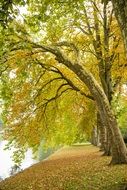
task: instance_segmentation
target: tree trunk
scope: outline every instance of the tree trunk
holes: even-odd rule
[[[96,9],[94,6],[94,20],[95,24],[96,40],[95,44],[93,44],[94,48],[95,48],[96,56],[98,61],[99,75],[102,87],[109,101],[109,103],[111,103],[112,97],[112,85],[111,70],[112,60],[109,52],[109,35],[110,37],[109,30],[109,25],[107,11],[107,3],[105,0],[103,8],[103,30],[104,40],[103,42],[104,50],[103,50],[102,46],[100,30],[101,32],[98,15],[96,11]],[[107,124],[106,122],[104,125],[104,123],[101,119],[99,114],[97,114],[97,125],[99,126],[100,130],[100,138],[102,146],[101,148],[103,149],[104,153],[104,155],[108,156],[111,155],[111,149],[108,131],[106,126]],[[102,52],[104,51],[104,53]]]
[[[77,75],[80,79],[82,81],[86,84],[94,98],[97,104],[98,108],[101,118],[102,121],[107,124],[106,126],[112,140],[111,145],[112,143],[112,159],[111,163],[114,164],[116,164],[127,163],[127,150],[122,136],[115,117],[112,111],[111,107],[107,98],[104,92],[92,75],[87,71],[80,65],[78,64],[74,64],[76,65],[71,66],[71,68]],[[69,66],[70,68],[70,65]]]
[[[108,138],[109,142],[111,145],[112,159],[111,164],[118,164],[127,163],[127,150],[122,136],[119,128],[118,127],[116,119],[112,113],[112,112],[110,109],[105,116],[104,115],[102,116],[106,123],[107,120],[107,124]],[[105,118],[106,115],[107,118]],[[110,149],[110,146],[109,147]]]
[[[104,123],[101,119],[99,112],[97,114],[97,123],[100,133],[100,144],[101,142],[100,150],[104,151],[104,154],[102,155],[106,156],[110,156],[111,154],[111,143],[110,134],[108,132],[107,128]]]
[[[99,136],[97,127],[93,127],[91,135],[91,142],[94,146],[98,146],[99,144]]]
[[[126,57],[127,59],[127,1],[125,0],[112,0],[112,2],[114,9],[115,15],[117,19],[118,23],[120,27],[123,38],[124,43],[125,47]],[[117,159],[115,159],[115,154],[117,154],[116,151],[117,153],[116,147],[113,147],[112,152],[113,150],[114,158],[113,156],[112,161],[113,163],[120,162],[120,161],[117,156]],[[125,151],[123,150],[122,150],[120,151]],[[118,131],[117,133],[119,133]],[[118,135],[119,137],[119,134]],[[121,161],[122,163],[122,160]]]
[[[97,126],[99,130],[100,137],[99,140],[100,138],[100,142],[101,146],[100,144],[100,149],[105,152],[106,140],[106,129],[102,122],[101,121],[99,111],[97,114]]]
[[[106,138],[105,149],[104,156],[111,156],[112,151],[111,153],[111,145],[112,147],[111,143],[112,145],[112,140],[110,134],[108,130],[106,130]]]
[[[120,27],[124,42],[126,53],[126,58],[127,56],[127,1],[125,0],[112,0],[112,2],[114,9],[115,15],[117,19],[118,23]]]
[[[99,112],[97,112],[97,125],[99,132],[99,134],[100,138],[99,136],[100,142],[101,146],[100,144],[100,150],[105,152],[104,153],[105,155],[106,151],[106,139],[107,141],[106,134],[106,128],[104,124],[101,120]]]
[[[126,163],[127,165],[127,150],[120,131],[115,117],[112,111],[111,107],[107,98],[102,88],[92,75],[91,73],[87,71],[85,67],[81,66],[79,63],[75,63],[71,61],[58,49],[51,48],[43,45],[41,45],[41,47],[42,49],[52,53],[56,56],[56,60],[60,63],[61,63],[67,67],[76,74],[76,75],[88,88],[91,93],[91,94],[96,102],[101,118],[102,122],[104,120],[105,125],[107,123],[106,128],[108,131],[111,137],[112,141],[112,159],[111,163],[116,164]]]

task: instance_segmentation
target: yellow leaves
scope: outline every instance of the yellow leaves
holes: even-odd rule
[[[47,63],[51,64],[52,66],[56,66],[57,64],[57,62],[54,57],[50,57],[47,61]]]
[[[83,44],[88,42],[89,44],[89,41],[88,36],[84,36],[86,35],[79,33],[81,34],[78,34],[75,38],[74,36],[74,41],[82,45],[85,45]]]
[[[28,51],[18,50],[13,52],[12,53],[11,51],[10,56],[7,62],[12,69],[14,69],[16,66],[17,61],[19,61],[26,58],[29,54]]]
[[[29,97],[31,89],[31,83],[26,81],[26,82],[23,83],[21,88],[20,89],[16,89],[18,90],[14,92],[13,97],[16,104],[19,104],[20,107],[20,105],[23,106],[23,103],[25,107],[25,103],[27,102],[25,102],[28,97]]]
[[[23,90],[27,90],[26,91],[30,89],[31,88],[31,84],[29,82],[25,82],[23,85]]]
[[[17,92],[15,96],[15,99],[18,101],[22,99],[22,98],[26,96],[26,94],[21,92]]]
[[[11,114],[12,112],[11,117],[12,118],[16,118],[20,116],[20,114],[22,114],[25,110],[26,104],[23,102],[18,102],[14,104],[13,104],[11,108]]]
[[[26,58],[26,55],[27,57],[30,53],[27,51],[19,50],[17,51],[16,51],[14,55],[16,57],[14,58],[21,59]]]

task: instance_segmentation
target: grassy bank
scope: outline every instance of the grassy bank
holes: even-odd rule
[[[0,183],[0,190],[116,190],[120,190],[124,189],[124,184],[127,180],[127,165],[115,166],[110,166],[108,165],[110,161],[111,157],[105,157],[101,156],[102,152],[99,152],[98,148],[89,145],[87,146],[75,146],[63,149],[50,156],[49,159],[36,164],[29,168],[16,175],[5,180]]]

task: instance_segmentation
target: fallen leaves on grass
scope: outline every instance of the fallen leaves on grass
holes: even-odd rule
[[[9,178],[5,180],[0,183],[0,190],[115,190],[119,189],[120,184],[127,181],[127,166],[125,165],[112,166],[108,166],[110,159],[109,157],[105,157],[101,156],[101,152],[99,152],[98,148],[91,146],[85,146],[79,147],[73,147],[65,148],[57,152],[51,156],[46,160],[34,165],[16,175]]]

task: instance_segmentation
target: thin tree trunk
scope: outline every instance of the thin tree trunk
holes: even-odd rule
[[[112,64],[110,55],[109,54],[109,27],[107,12],[107,4],[108,3],[104,2],[103,11],[103,30],[104,38],[103,42],[104,48],[104,54],[103,51],[101,39],[99,20],[98,15],[96,9],[96,7],[94,7],[94,17],[96,36],[96,42],[94,46],[97,57],[99,70],[99,75],[102,87],[110,103],[112,99],[112,89],[111,70],[111,64]],[[104,155],[111,155],[111,147],[108,133],[107,126],[106,128],[107,123],[104,124],[104,123],[101,119],[99,114],[97,114],[97,125],[99,126],[100,130],[100,135],[102,146],[104,151]]]
[[[97,127],[93,127],[91,135],[91,142],[94,146],[98,146],[99,144],[99,136]]]
[[[108,132],[107,128],[104,123],[101,119],[99,112],[97,114],[97,123],[100,133],[100,144],[101,142],[100,150],[101,150],[105,153],[102,155],[106,156],[110,156],[111,154],[111,139],[108,137],[110,137]]]
[[[126,52],[126,58],[127,56],[127,1],[125,0],[112,0],[112,2],[114,9],[115,15],[119,24],[123,38]]]
[[[99,112],[97,114],[97,126],[99,130],[100,138],[100,142],[101,146],[100,144],[100,150],[101,150],[105,152],[106,150],[106,129],[104,125],[101,120]]]
[[[110,134],[108,130],[106,130],[106,140],[105,149],[104,156],[111,156],[111,152],[112,154],[111,150],[112,138],[111,140]]]

